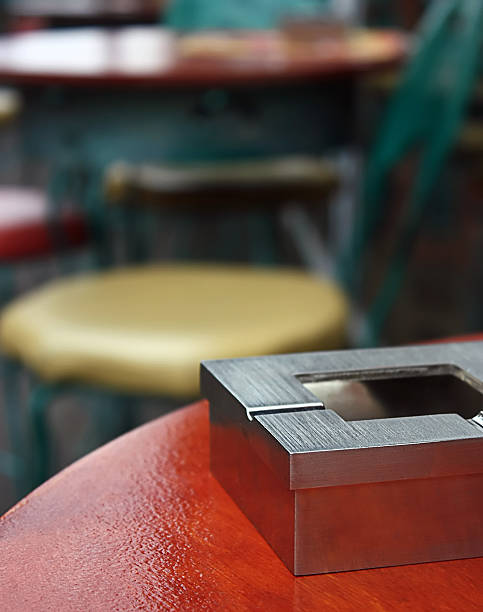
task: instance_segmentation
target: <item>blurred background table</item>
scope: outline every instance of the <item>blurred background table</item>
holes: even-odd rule
[[[43,166],[47,175],[65,176],[81,168],[92,178],[87,207],[92,210],[101,199],[101,178],[108,164],[119,160],[135,163],[196,162],[274,157],[288,155],[320,155],[338,151],[354,141],[357,114],[354,109],[358,76],[401,62],[407,51],[407,39],[402,33],[346,29],[340,36],[327,36],[304,42],[278,31],[231,33],[222,32],[176,36],[168,29],[145,26],[112,30],[104,28],[49,30],[0,37],[0,81],[22,88],[26,109],[20,121],[24,157],[35,161],[35,167]]]
[[[177,38],[170,30],[146,26],[114,30],[98,28],[41,31],[0,37],[0,81],[14,84],[24,92],[25,110],[21,122],[23,147],[26,155],[43,161],[66,158],[66,147],[91,166],[100,168],[117,159],[136,162],[197,161],[297,154],[310,155],[338,149],[353,140],[355,132],[355,86],[359,75],[396,64],[404,59],[407,49],[407,38],[398,32],[349,31],[340,38],[327,37],[307,43],[293,40],[274,30],[232,34],[198,34]]]
[[[292,40],[279,31],[259,31],[235,33],[223,32],[188,35],[176,38],[172,31],[156,27],[129,27],[114,31],[100,28],[85,30],[70,29],[59,32],[44,31],[0,37],[0,79],[23,84],[46,84],[111,86],[120,84],[128,86],[141,85],[157,86],[176,85],[217,85],[292,82],[378,70],[402,61],[407,51],[407,37],[395,31],[353,30],[339,38],[327,37],[311,41]]]
[[[4,608],[10,611],[31,609],[92,610],[114,609],[227,610],[406,610],[411,609],[482,610],[483,598],[480,582],[483,558],[294,578],[209,472],[209,447],[208,406],[202,402],[161,418],[120,438],[65,470],[28,496],[0,520],[0,535],[2,539],[2,568],[0,572],[0,592]]]

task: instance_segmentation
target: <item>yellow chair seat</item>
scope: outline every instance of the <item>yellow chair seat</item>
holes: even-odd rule
[[[320,280],[293,269],[257,269],[237,266],[179,265],[154,265],[128,268],[56,282],[17,300],[5,309],[0,320],[0,337],[5,353],[22,361],[43,379],[50,382],[66,381],[105,386],[119,390],[187,397],[197,394],[199,362],[203,359],[221,358],[339,347],[344,343],[347,312],[346,300],[341,291],[329,281]]]

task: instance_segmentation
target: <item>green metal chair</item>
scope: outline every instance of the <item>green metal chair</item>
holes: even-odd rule
[[[361,344],[374,344],[379,341],[382,328],[401,287],[411,248],[431,193],[459,131],[464,111],[476,74],[482,35],[482,5],[478,0],[443,0],[429,4],[419,30],[418,46],[390,103],[384,120],[372,149],[366,169],[361,204],[350,246],[341,258],[339,269],[342,282],[351,294],[358,298],[360,286],[356,272],[385,209],[385,189],[394,166],[408,153],[420,150],[419,163],[410,192],[399,238],[382,284],[365,318],[365,328],[360,337]],[[171,26],[185,30],[200,28],[233,27],[270,27],[277,23],[283,15],[314,12],[328,6],[328,2],[260,2],[258,10],[248,11],[245,3],[241,9],[236,2],[209,3],[193,0],[174,1],[166,17]]]
[[[399,233],[382,282],[367,313],[360,340],[362,345],[372,345],[378,342],[384,324],[401,288],[413,245],[424,217],[431,194],[460,131],[465,109],[476,77],[483,35],[483,3],[479,0],[444,0],[432,3],[423,19],[418,37],[418,44],[390,103],[369,157],[366,169],[361,202],[350,244],[340,263],[340,277],[344,285],[353,296],[360,297],[361,281],[361,259],[367,251],[387,206],[386,191],[391,173],[398,162],[410,153],[417,153],[418,161],[413,181],[407,196]]]

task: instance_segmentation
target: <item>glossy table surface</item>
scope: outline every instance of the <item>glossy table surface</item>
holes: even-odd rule
[[[337,75],[355,74],[392,65],[402,60],[407,52],[407,40],[405,36],[392,31],[354,31],[336,39],[330,37],[307,43],[287,39],[277,31],[249,32],[235,34],[219,33],[191,35],[178,38],[170,31],[157,26],[135,26],[118,29],[86,28],[63,30],[38,31],[0,36],[0,80],[19,83],[64,84],[85,86],[140,85],[155,86],[178,85],[202,85],[259,83],[263,84],[297,81],[311,81]]]
[[[36,490],[0,519],[1,560],[0,567],[0,600],[4,610],[158,610],[338,610],[483,610],[483,558],[294,578],[209,472],[208,461],[208,406],[202,402],[154,421],[118,439],[74,464]]]

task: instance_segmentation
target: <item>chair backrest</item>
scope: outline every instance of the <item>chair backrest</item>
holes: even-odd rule
[[[340,274],[342,282],[352,294],[356,294],[360,285],[361,262],[381,219],[385,206],[389,204],[385,196],[389,177],[396,164],[409,153],[417,153],[417,167],[408,195],[398,235],[385,276],[367,317],[367,343],[374,344],[401,286],[410,252],[428,200],[459,132],[465,108],[475,81],[483,36],[483,0],[434,0],[423,18],[417,39],[417,47],[405,70],[399,86],[390,103],[369,157],[363,184],[362,197],[348,251],[341,261]]]
[[[172,28],[186,31],[202,29],[259,29],[277,27],[283,17],[297,15],[313,15],[325,8],[330,0],[190,0],[173,0],[164,14],[164,23]]]

